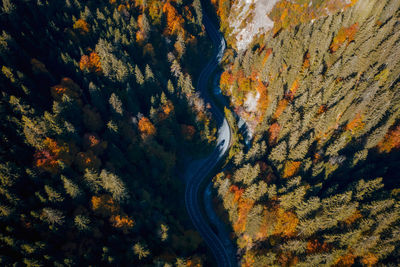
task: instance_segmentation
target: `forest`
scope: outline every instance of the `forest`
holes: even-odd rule
[[[194,229],[186,213],[183,198],[184,184],[179,176],[185,161],[207,154],[214,145],[216,127],[204,102],[195,91],[194,84],[205,61],[212,54],[211,45],[202,24],[202,8],[199,0],[166,0],[114,0],[92,1],[66,0],[38,1],[2,0],[0,20],[0,115],[0,266],[191,266],[210,265],[211,257],[200,236]]]
[[[193,162],[218,152],[219,128],[210,105],[196,88],[203,69],[216,51],[202,17],[207,13],[223,35],[227,45],[217,71],[213,72],[226,104],[224,109],[230,132],[229,150],[220,162],[212,162],[217,168],[204,171],[212,182],[212,204],[229,232],[239,267],[283,266],[398,266],[400,260],[400,0],[278,0],[267,14],[273,26],[257,34],[244,49],[238,47],[237,32],[250,29],[256,0],[2,0],[0,9],[0,266],[215,266],[217,261],[186,209],[184,170]],[[238,7],[241,1],[251,2],[249,11],[241,17]],[[233,29],[233,17],[243,18],[238,29]],[[216,237],[219,228],[207,221]]]
[[[219,0],[213,2],[223,32],[228,44],[223,60],[220,87],[236,114],[244,119],[253,136],[250,144],[246,145],[239,133],[231,148],[230,159],[224,169],[214,176],[214,200],[223,219],[230,226],[240,266],[398,266],[400,257],[400,188],[399,184],[400,158],[400,0],[335,1],[329,0],[312,1],[308,0],[278,1],[268,16],[274,21],[274,28],[256,37],[245,51],[237,51],[229,20],[230,8],[239,1]]]

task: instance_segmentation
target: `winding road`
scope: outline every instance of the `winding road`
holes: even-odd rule
[[[219,267],[223,266],[236,267],[237,263],[231,242],[227,233],[215,233],[202,214],[199,199],[199,194],[200,186],[206,178],[210,178],[210,173],[221,159],[223,159],[230,146],[231,136],[231,130],[223,112],[218,109],[209,93],[207,89],[207,85],[211,75],[221,60],[225,47],[225,41],[222,36],[205,13],[203,13],[203,23],[207,32],[213,43],[214,47],[214,54],[212,58],[204,68],[199,77],[197,85],[197,89],[206,103],[210,103],[210,110],[218,126],[218,135],[216,148],[207,158],[194,162],[188,166],[185,176],[186,183],[185,198],[185,205],[191,219],[195,227],[201,235],[212,252]]]

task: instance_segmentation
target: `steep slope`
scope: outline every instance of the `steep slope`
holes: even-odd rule
[[[233,159],[226,169],[215,177],[215,188],[223,206],[227,212],[238,246],[243,266],[297,265],[302,266],[339,266],[387,264],[398,264],[400,236],[398,230],[400,223],[398,178],[400,153],[399,125],[400,121],[400,2],[396,0],[379,1],[369,0],[343,4],[347,7],[312,20],[307,8],[296,24],[285,24],[265,34],[253,42],[248,49],[237,53],[232,49],[226,51],[224,69],[220,83],[222,91],[229,97],[232,106],[254,128],[254,138],[250,148],[242,144],[236,145]],[[245,105],[251,97],[257,101],[255,110]],[[332,1],[317,1],[322,7]],[[274,8],[280,8],[280,4],[287,1],[279,1]],[[301,1],[312,6],[315,1]],[[289,8],[287,21],[292,21]]]

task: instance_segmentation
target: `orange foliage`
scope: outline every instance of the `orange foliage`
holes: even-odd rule
[[[293,83],[289,91],[286,95],[286,98],[290,100],[291,102],[294,98],[294,96],[296,92],[299,87],[300,83],[299,85],[299,81],[297,78]]]
[[[321,105],[319,108],[317,115],[318,114],[319,115],[326,112],[327,110],[327,106],[325,105]]]
[[[307,248],[306,250],[307,254],[317,253],[328,252],[329,250],[329,246],[328,244],[324,242],[324,243],[319,242],[317,239],[313,239],[315,240],[309,240],[307,243]]]
[[[279,135],[280,129],[280,125],[276,122],[272,124],[268,130],[269,136],[269,144],[275,144]]]
[[[44,149],[35,152],[34,156],[35,164],[37,167],[54,174],[58,172],[60,167],[60,160],[67,164],[70,164],[71,158],[69,154],[69,148],[67,144],[61,144],[50,138],[46,137],[46,138],[43,142]]]
[[[315,153],[313,159],[313,163],[317,163],[318,162],[322,159],[322,155],[319,153]]]
[[[400,149],[400,125],[398,125],[398,126],[388,132],[383,139],[383,140],[378,143],[377,147],[379,152],[381,153],[386,152],[384,153],[388,153],[394,149]]]
[[[363,121],[363,117],[359,112],[354,118],[354,119],[347,124],[345,129],[348,131],[351,131],[352,135],[353,134],[363,129],[365,125],[365,124]]]
[[[348,44],[354,40],[354,37],[358,30],[358,23],[356,23],[346,28],[342,27],[334,38],[330,47],[331,54],[332,53],[336,51],[337,51],[344,42],[347,41],[347,45]]]
[[[185,140],[192,140],[194,136],[196,131],[194,127],[190,125],[181,125],[181,129],[182,135],[183,135]]]
[[[87,148],[92,148],[96,146],[100,143],[100,140],[97,134],[92,134],[86,133],[84,136],[84,146]]]
[[[145,117],[142,117],[139,121],[138,125],[140,133],[141,133],[143,139],[144,138],[154,135],[156,133],[156,129],[149,119]]]
[[[345,221],[346,224],[349,225],[350,225],[358,219],[363,217],[362,216],[361,213],[357,210],[356,209],[355,213],[348,217]]]
[[[293,236],[296,232],[296,228],[298,224],[299,220],[293,212],[286,211],[279,207],[277,203],[270,202],[269,209],[264,210],[263,221],[260,227],[260,231],[257,235],[257,239],[262,240],[267,238],[272,235],[278,235],[284,237],[289,237]]]
[[[289,102],[287,99],[283,99],[281,100],[280,100],[274,114],[273,118],[275,119],[279,118],[279,117],[283,112],[287,106]]]
[[[228,90],[233,83],[234,83],[235,79],[231,73],[227,70],[221,74],[220,81],[221,90],[226,94],[228,93]]]
[[[304,57],[303,59],[303,63],[302,68],[304,70],[310,67],[310,54],[311,53],[307,52]]]
[[[201,259],[198,257],[193,257],[189,259],[186,262],[186,266],[191,267],[201,267],[202,265]]]
[[[134,225],[134,220],[129,217],[125,215],[126,216],[117,215],[113,215],[110,219],[110,220],[112,224],[115,228],[119,228],[123,230],[125,232],[129,229],[131,229]]]
[[[284,169],[282,178],[287,178],[292,176],[296,174],[300,167],[301,163],[300,161],[286,161]]]
[[[246,228],[247,218],[248,214],[253,207],[255,201],[247,199],[241,198],[239,199],[238,208],[238,217],[237,221],[233,223],[233,228],[236,234],[238,235],[244,232]],[[244,189],[240,189],[242,190],[236,191],[238,192],[239,192]],[[236,196],[236,192],[235,193],[235,198]]]
[[[81,57],[79,65],[81,70],[83,71],[84,70],[91,72],[100,73],[102,70],[101,65],[100,58],[96,52],[91,52],[89,56],[85,55],[84,55]]]
[[[271,54],[272,54],[273,50],[272,48],[268,48],[266,51],[266,53],[263,59],[262,63],[263,67]]]
[[[256,82],[256,89],[260,96],[258,100],[258,109],[262,115],[263,114],[264,114],[268,106],[269,102],[268,92],[267,87],[264,83],[258,80]],[[259,119],[262,120],[262,117]]]
[[[278,208],[276,212],[276,221],[274,229],[274,234],[285,236],[289,237],[294,235],[296,227],[297,227],[299,221],[295,214],[289,211],[284,211],[283,209],[279,208]]]
[[[183,24],[184,24],[184,20],[178,13],[174,6],[172,5],[170,0],[167,0],[163,7],[163,12],[166,14],[167,18],[167,27],[165,30],[165,34],[168,35],[175,34],[179,32],[184,33]]]
[[[91,200],[91,202],[92,210],[101,215],[105,217],[117,213],[120,209],[119,204],[115,203],[111,196],[107,195],[102,195],[100,196],[93,196]]]
[[[63,79],[62,77],[60,84],[51,87],[51,94],[53,98],[57,101],[61,101],[63,95],[66,95],[72,98],[78,98],[80,95],[82,90],[81,89],[72,79],[65,77]]]
[[[353,266],[355,258],[357,257],[350,252],[346,254],[341,256],[335,263],[334,266],[341,267],[345,267],[350,266],[348,267]]]
[[[73,26],[73,29],[78,30],[81,34],[85,34],[89,32],[89,27],[88,23],[84,20],[83,19],[79,19],[76,21],[75,22]]]
[[[378,261],[378,257],[375,255],[371,253],[370,253],[366,255],[362,258],[361,262],[365,265],[369,267],[374,266]]]

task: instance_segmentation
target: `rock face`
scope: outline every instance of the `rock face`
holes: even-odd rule
[[[273,27],[274,23],[268,16],[269,12],[271,11],[275,4],[279,0],[237,0],[233,3],[229,19],[230,24],[232,28],[231,35],[234,35],[236,40],[236,46],[239,51],[245,50],[257,34],[265,32],[269,30]]]

